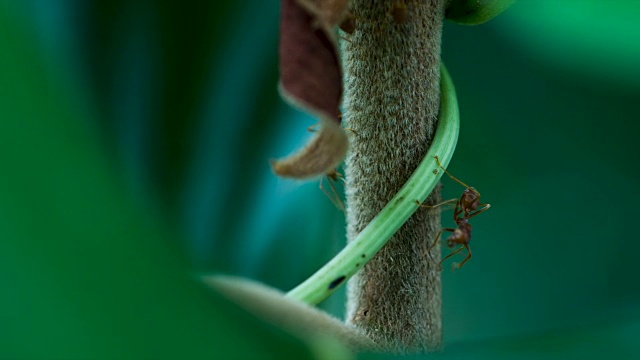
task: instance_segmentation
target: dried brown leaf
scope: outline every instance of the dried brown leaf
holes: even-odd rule
[[[343,9],[334,5],[344,0],[315,3],[309,0],[281,0],[280,41],[279,47],[280,61],[280,91],[284,99],[290,103],[318,117],[321,123],[321,127],[317,135],[304,147],[287,158],[272,162],[274,172],[280,176],[299,178],[308,178],[325,174],[334,169],[344,158],[348,144],[346,133],[340,126],[340,120],[338,116],[340,100],[342,95],[342,73],[336,47],[333,29],[340,21],[346,7],[346,1]],[[340,16],[335,18],[326,14],[334,14],[334,10],[339,12]]]
[[[346,133],[337,122],[332,120],[322,121],[322,126],[317,135],[308,142],[306,146],[286,158],[272,161],[271,165],[274,172],[280,176],[300,179],[311,178],[329,173],[335,169],[342,161],[346,153],[348,145],[348,141]]]
[[[349,0],[296,0],[296,2],[310,14],[311,14],[314,19],[313,25],[322,28],[330,38],[335,39],[335,27],[341,24],[349,12]]]

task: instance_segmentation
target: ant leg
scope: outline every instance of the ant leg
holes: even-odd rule
[[[431,250],[435,245],[438,241],[441,236],[444,229],[441,229],[437,234],[432,244],[430,245],[427,243],[426,249],[423,254],[424,257],[425,253],[427,255],[431,258]]]
[[[320,125],[320,123],[316,123],[311,125],[307,128],[308,133],[309,132],[313,132],[314,133],[318,131],[318,129],[317,129]],[[355,135],[357,135],[357,132],[353,129],[349,127],[347,127],[343,129],[351,132]],[[343,116],[343,112],[339,112],[337,118],[340,120],[342,120]],[[345,39],[348,41],[351,41],[347,39]]]
[[[443,232],[445,231],[452,232],[453,232],[457,229],[451,228],[442,228],[438,233],[431,245],[428,245],[425,253],[428,254],[430,254],[431,250],[435,247]]]
[[[354,135],[358,135],[356,131],[352,128],[350,127],[345,127],[344,130],[348,131],[354,134]],[[341,122],[343,119],[343,113],[340,111],[338,115],[338,118]],[[349,40],[348,40],[349,42],[351,41]]]
[[[346,211],[344,205],[332,180],[325,176],[320,181],[319,189],[320,189],[338,209],[344,212]],[[329,185],[330,189],[329,191],[322,185],[326,178]]]
[[[435,238],[432,244],[427,246],[427,247],[426,251],[422,255],[427,254],[432,261],[434,260],[432,256],[431,255],[431,250],[437,245],[438,241],[441,237],[443,231],[453,232],[456,230],[452,228],[442,228],[438,233]],[[441,267],[442,262],[438,262],[438,271],[442,271],[442,265]]]
[[[418,206],[425,208],[434,209],[443,205],[451,203],[458,201],[457,197],[440,203],[435,205],[426,205],[422,204],[417,200],[415,201]]]
[[[485,206],[473,213],[468,216],[465,217],[468,219],[469,219],[487,210],[491,207],[491,204],[479,204],[479,206]]]
[[[446,256],[446,257],[441,260],[439,266],[441,267],[444,262],[445,261],[450,258],[456,254],[460,252],[464,249],[465,249],[465,245],[462,246]],[[468,247],[467,248],[468,250]]]
[[[438,242],[438,241],[442,235],[442,233],[444,230],[445,229],[440,229],[440,230],[433,241],[433,242],[430,246],[428,242],[425,251],[421,254],[423,255],[427,254],[432,261],[433,261],[433,257],[431,255],[431,251]]]
[[[468,245],[464,243],[463,247],[467,250],[468,254],[466,258],[461,262],[458,264],[456,264],[454,263],[455,268],[460,269],[465,263],[471,259],[472,255],[471,251]]]
[[[466,188],[472,189],[471,187],[466,184],[449,173],[441,164],[437,155],[435,157],[437,164],[450,178]],[[479,197],[480,197],[480,193],[476,190],[474,189],[470,191],[473,191]]]
[[[341,35],[338,35],[338,36],[341,40],[346,41],[350,43],[352,43],[352,41],[346,37]]]
[[[347,127],[343,129],[345,129],[345,130],[349,131],[355,135],[358,135],[356,131],[353,128]]]
[[[307,129],[308,132],[314,133],[318,131],[318,129],[317,129],[320,125],[320,123],[317,123],[310,125]],[[351,128],[343,128],[346,130],[352,132],[352,133],[357,135],[357,133]]]
[[[344,183],[346,183],[346,180],[342,174],[337,171],[337,169],[335,169],[325,174],[325,177],[334,181],[334,182],[340,180]]]

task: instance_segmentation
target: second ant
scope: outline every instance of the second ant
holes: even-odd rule
[[[341,198],[340,194],[337,189],[336,185],[338,181],[345,182],[343,175],[336,170],[338,169],[333,169],[325,174],[320,180],[319,188],[340,211],[345,212],[346,210],[344,203]],[[316,123],[308,127],[306,131],[313,132],[317,132],[316,127],[320,124]],[[340,110],[337,116],[340,121],[343,116],[342,112]],[[347,130],[355,134],[354,130],[350,128],[344,128]],[[326,179],[327,185],[328,183],[328,188],[325,188],[324,183]]]

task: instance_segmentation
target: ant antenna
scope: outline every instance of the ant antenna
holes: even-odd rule
[[[468,188],[479,196],[480,196],[480,193],[474,188],[469,186],[460,180],[455,177],[444,168],[441,164],[437,155],[436,154],[435,159],[437,164],[450,178],[466,188]]]

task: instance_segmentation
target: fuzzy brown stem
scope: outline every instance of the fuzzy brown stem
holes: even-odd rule
[[[346,163],[347,236],[350,242],[367,225],[409,178],[430,145],[436,124],[439,105],[440,49],[445,0],[407,0],[407,15],[401,24],[395,24],[391,8],[394,1],[354,0],[351,9],[358,20],[356,32],[342,43],[345,80],[344,110],[346,125],[354,130]],[[416,212],[377,255],[348,283],[347,321],[362,330],[384,348],[397,352],[438,350],[441,343],[441,282],[438,270],[439,246],[431,252],[431,258],[423,253],[427,244],[434,239],[440,227],[440,211],[427,209]],[[430,196],[426,203],[435,204],[441,200],[437,188]]]

